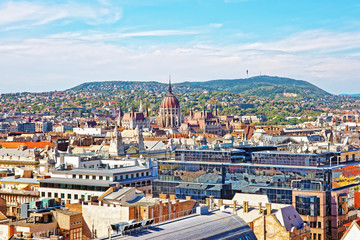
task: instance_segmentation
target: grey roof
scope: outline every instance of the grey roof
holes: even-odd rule
[[[197,183],[182,183],[175,187],[178,188],[184,189],[199,190],[207,190],[220,191],[222,189],[221,184],[215,184]]]
[[[102,180],[88,179],[65,178],[58,178],[54,177],[46,179],[42,179],[38,182],[44,183],[48,183],[69,184],[79,185],[100,186],[104,186],[106,187],[118,184],[124,184],[137,182],[142,181],[146,181],[155,179],[157,177],[150,176],[146,176],[148,177],[143,177],[128,179],[117,181]]]
[[[6,177],[2,177],[4,178],[0,178],[0,182],[7,182],[24,183],[35,184],[39,183],[39,180],[34,178],[22,178]]]
[[[80,185],[93,186],[97,186],[108,187],[112,185],[116,184],[116,182],[110,181],[98,180],[86,179],[82,179],[64,178],[50,178],[48,179],[43,179],[39,180],[39,182],[44,183],[48,183],[67,184]]]
[[[304,222],[299,214],[292,205],[280,209],[275,215],[279,222],[285,227],[287,231],[291,231],[291,228],[294,227],[299,230],[300,228],[301,230],[304,226]]]
[[[125,187],[120,189],[119,189],[116,191],[109,194],[104,197],[104,199],[111,200],[109,199],[113,200],[117,200],[121,199],[124,195],[132,190],[132,188],[130,187]]]
[[[24,157],[28,157],[33,155],[34,154],[34,150],[29,149],[21,150],[19,151],[18,149],[2,148],[0,150],[0,156],[7,156]]]
[[[147,231],[134,232],[134,234],[130,236],[126,236],[112,237],[112,239],[123,239],[127,240],[134,239],[140,239],[144,240],[149,239],[166,240],[170,239],[183,240],[193,239],[191,240],[204,239],[210,240],[221,239],[233,240],[244,239],[247,234],[249,240],[255,240],[257,239],[253,232],[243,219],[238,216],[225,212],[215,211],[204,215],[192,215],[184,218],[176,219],[153,225],[147,229]]]
[[[98,169],[80,168],[68,170],[59,170],[52,172],[56,174],[59,173],[64,174],[75,174],[94,175],[114,175],[128,173],[138,172],[145,171],[149,171],[150,169],[145,167],[137,166],[130,166],[128,167],[124,166],[126,167],[108,169],[104,168]]]

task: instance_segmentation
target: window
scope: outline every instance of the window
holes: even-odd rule
[[[81,175],[79,175],[79,179],[82,179],[84,177]]]
[[[61,193],[61,198],[65,198],[65,194],[63,193]]]
[[[89,175],[86,175],[86,179],[89,179]]]
[[[67,197],[69,199],[71,199],[71,194],[68,194]]]
[[[74,194],[74,199],[78,199],[78,194]]]
[[[48,192],[48,197],[51,198],[52,194],[51,192]]]
[[[89,194],[88,196],[88,201],[92,200],[91,199],[91,196]]]
[[[92,179],[95,180],[96,178],[96,176],[92,176]]]
[[[76,175],[74,174],[71,176],[74,178],[76,178]]]
[[[56,193],[58,192],[54,193],[54,197],[57,198],[58,198],[58,193]]]
[[[81,195],[81,198],[84,199],[85,199],[85,195]]]
[[[45,197],[45,192],[41,192],[41,196],[44,197]]]
[[[296,196],[296,209],[300,215],[306,215],[315,216],[319,216],[320,214],[320,200],[318,197],[314,196],[302,196],[298,195],[300,196]]]
[[[106,176],[106,180],[110,180],[110,177],[108,176]]]
[[[318,228],[321,228],[321,222],[318,222]]]
[[[103,180],[103,176],[99,176],[99,180]]]

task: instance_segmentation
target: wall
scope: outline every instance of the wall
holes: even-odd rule
[[[274,215],[266,215],[265,217],[266,229],[266,240],[286,240],[290,239],[295,240],[302,240],[306,239],[310,240],[310,227],[306,227],[302,229],[299,230],[295,229],[291,233],[286,230],[285,227],[280,224],[277,219]],[[264,238],[264,216],[263,216],[256,219],[252,222],[249,224],[253,230],[258,240],[263,240]]]
[[[117,207],[105,205],[104,206],[90,205],[83,205],[82,208],[83,217],[86,224],[92,231],[92,229],[96,230],[98,238],[108,236],[108,228],[111,224],[121,222],[127,222],[133,218],[129,218],[129,208],[127,207],[115,206]]]

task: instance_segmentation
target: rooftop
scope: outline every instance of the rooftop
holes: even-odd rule
[[[216,211],[203,215],[193,215],[168,221],[153,225],[146,230],[148,231],[143,231],[137,232],[130,236],[113,236],[112,239],[124,239],[128,240],[133,239],[155,239],[159,240],[172,239],[183,240],[194,239],[192,240],[201,239],[244,239],[247,235],[249,240],[255,240],[256,238],[251,229],[244,220],[237,216],[227,212]]]
[[[6,182],[17,183],[21,184],[19,183],[35,184],[39,184],[39,179],[31,178],[22,178],[6,177],[2,177],[4,178],[0,178],[0,182]]]
[[[145,171],[149,171],[149,168],[138,166],[123,166],[125,167],[117,168],[113,168],[109,169],[105,168],[92,169],[88,168],[80,168],[68,170],[57,170],[52,173],[56,174],[75,174],[94,175],[114,175],[119,174],[136,172]]]

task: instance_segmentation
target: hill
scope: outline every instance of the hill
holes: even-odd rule
[[[251,95],[252,96],[263,97],[272,99],[287,98],[320,98],[331,95],[331,94],[306,81],[273,76],[258,76],[245,79],[224,79],[201,82],[186,82],[173,84],[177,92],[211,91],[222,91],[235,93],[247,96]],[[151,81],[153,82],[123,81],[110,81],[106,82],[91,82],[85,83],[68,90],[79,91],[106,91],[129,90],[139,90],[162,91],[166,91],[167,84]]]

